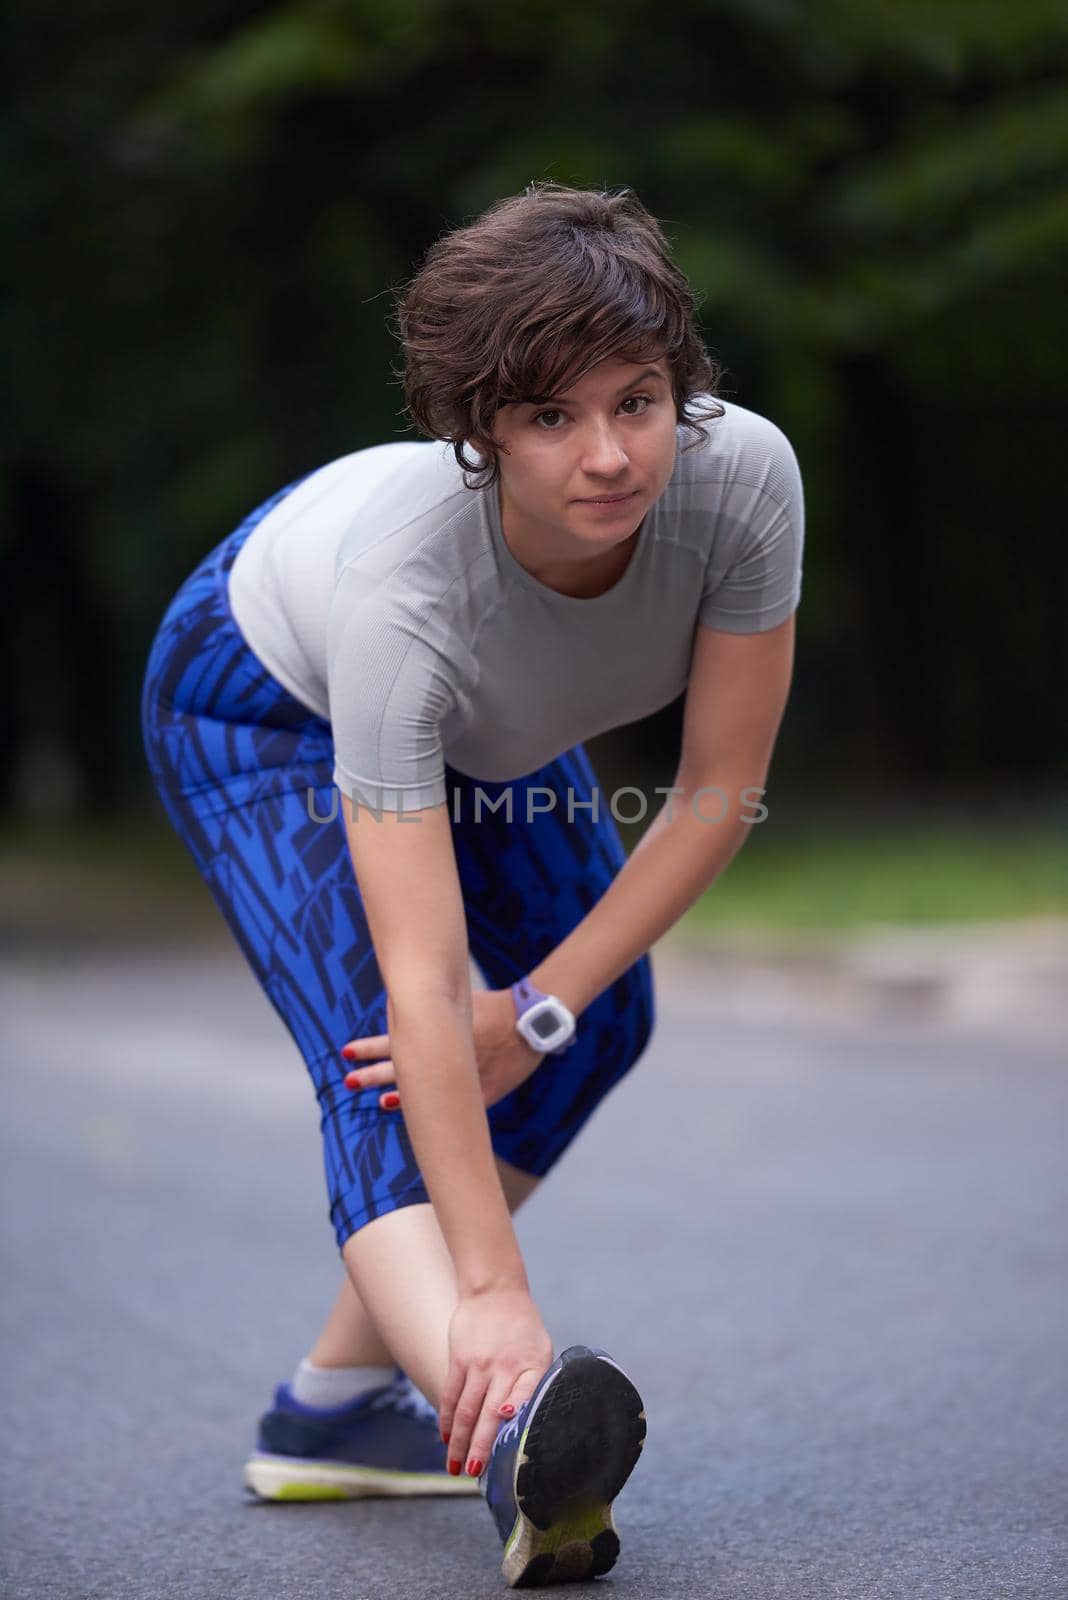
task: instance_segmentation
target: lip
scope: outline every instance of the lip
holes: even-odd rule
[[[598,505],[620,504],[632,498],[638,491],[632,491],[625,494],[607,497],[588,497],[580,499],[578,503]]]

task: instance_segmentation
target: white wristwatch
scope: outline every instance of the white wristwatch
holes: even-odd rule
[[[539,1054],[560,1053],[570,1047],[576,1035],[576,1019],[569,1009],[557,996],[543,993],[526,977],[510,985],[517,1012],[516,1029]]]

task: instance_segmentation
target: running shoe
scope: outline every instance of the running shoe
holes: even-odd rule
[[[478,1482],[505,1547],[501,1571],[509,1587],[528,1587],[593,1578],[608,1571],[618,1559],[620,1543],[610,1507],[638,1461],[647,1427],[641,1394],[618,1365],[600,1348],[574,1345],[561,1352],[515,1417],[500,1426],[485,1470]]]
[[[276,1388],[273,1408],[260,1418],[257,1447],[244,1466],[245,1483],[261,1498],[280,1501],[351,1499],[373,1496],[466,1495],[478,1493],[478,1480],[467,1475],[451,1476],[446,1469],[446,1448],[440,1436],[438,1413],[398,1366],[396,1377],[388,1384],[367,1391],[339,1408],[310,1408],[297,1400],[285,1382]]]

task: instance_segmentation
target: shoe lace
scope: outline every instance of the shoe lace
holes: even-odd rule
[[[518,1410],[514,1417],[505,1423],[498,1431],[493,1448],[495,1449],[506,1445],[519,1433],[521,1425],[525,1420],[526,1410],[525,1405]]]
[[[494,1461],[498,1450],[507,1447],[512,1440],[516,1439],[525,1423],[529,1407],[525,1402],[513,1417],[499,1427],[493,1444],[490,1451],[490,1464]],[[487,1463],[487,1470],[481,1474],[478,1481],[480,1494],[488,1503],[491,1499],[491,1467]],[[510,1494],[509,1490],[502,1490],[501,1485],[493,1485],[493,1497],[497,1498],[502,1493]]]
[[[428,1420],[437,1423],[437,1413],[434,1407],[414,1384],[410,1378],[398,1379],[370,1401],[370,1410],[376,1410],[388,1408],[401,1411],[422,1420]]]

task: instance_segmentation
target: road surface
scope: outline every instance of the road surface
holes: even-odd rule
[[[659,1021],[653,1043],[516,1220],[533,1289],[557,1348],[579,1340],[607,1347],[639,1384],[649,1417],[645,1452],[615,1505],[621,1560],[599,1586],[619,1600],[884,1600],[1062,1600],[1068,1590],[1068,1399],[1065,1138],[1068,1068],[1057,1039],[1019,1041],[907,1021],[740,1020],[725,1015],[693,975],[659,982]],[[340,1268],[326,1212],[315,1103],[297,1054],[234,947],[77,953],[7,960],[3,975],[3,1568],[9,1600],[266,1600],[384,1600],[501,1595],[500,1546],[483,1502],[426,1499],[276,1506],[249,1499],[240,1472],[260,1412],[309,1346],[336,1291]]]

